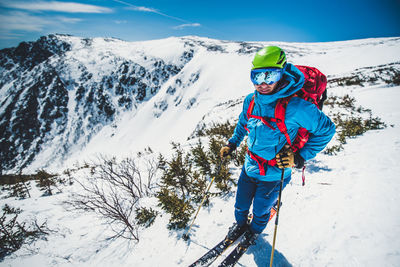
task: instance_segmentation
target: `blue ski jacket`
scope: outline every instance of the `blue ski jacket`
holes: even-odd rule
[[[263,95],[256,91],[248,95],[245,99],[243,104],[243,108],[233,134],[229,141],[238,147],[246,135],[248,135],[247,144],[249,150],[262,158],[269,160],[274,159],[276,155],[287,143],[285,136],[278,129],[275,122],[270,122],[276,130],[271,129],[259,120],[254,118],[247,119],[247,110],[254,95],[255,104],[252,114],[256,116],[264,116],[273,118],[276,104],[278,99],[287,97],[301,89],[304,83],[304,75],[293,65],[289,63],[286,65],[284,74],[275,93],[270,95]],[[297,134],[298,129],[302,127],[307,129],[310,133],[309,140],[299,152],[304,161],[314,158],[316,154],[323,150],[332,138],[335,133],[335,125],[326,115],[313,104],[298,97],[294,97],[290,101],[286,109],[285,123],[291,140],[294,141]],[[275,166],[268,166],[264,175],[260,175],[259,165],[247,153],[244,165],[248,176],[264,181],[275,181],[280,180],[282,170]],[[291,168],[285,169],[285,178],[291,177]],[[248,133],[245,128],[247,124]]]

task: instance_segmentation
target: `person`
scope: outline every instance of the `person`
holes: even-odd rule
[[[299,150],[294,153],[289,147],[284,134],[277,130],[276,123],[272,122],[268,125],[259,119],[248,116],[247,112],[252,99],[254,103],[252,114],[261,117],[273,118],[277,100],[292,95],[303,87],[304,81],[304,76],[301,71],[292,64],[286,62],[286,54],[282,49],[276,46],[267,46],[258,51],[253,58],[250,78],[256,90],[245,98],[242,111],[232,137],[228,140],[227,145],[220,149],[221,157],[229,155],[239,146],[244,137],[248,135],[247,142],[248,150],[242,170],[238,180],[234,213],[236,221],[229,230],[227,238],[235,240],[243,234],[241,244],[245,247],[253,244],[258,235],[265,229],[269,219],[271,207],[277,202],[281,181],[282,169],[285,169],[284,174],[283,188],[291,181],[291,167],[302,168],[304,162],[313,158],[328,144],[335,132],[335,126],[327,116],[313,104],[299,97],[292,97],[286,108],[285,122],[290,139],[294,140],[300,127],[307,129],[310,134],[308,142]],[[246,222],[251,204],[253,204],[253,218],[249,226]],[[270,165],[269,162],[276,162]]]

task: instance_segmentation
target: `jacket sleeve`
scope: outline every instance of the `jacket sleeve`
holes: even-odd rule
[[[252,93],[245,98],[243,105],[242,112],[240,113],[238,122],[234,130],[233,136],[229,139],[229,143],[235,144],[238,148],[240,144],[248,133],[246,129],[245,128],[245,124],[246,126],[248,120],[247,117],[247,110],[253,95]]]
[[[299,152],[303,159],[308,160],[314,158],[316,154],[323,150],[331,140],[335,133],[335,126],[328,116],[327,116],[313,104],[302,99],[297,101],[296,112],[294,116],[296,121],[300,127],[306,128],[310,132],[310,136],[307,143],[305,145]]]

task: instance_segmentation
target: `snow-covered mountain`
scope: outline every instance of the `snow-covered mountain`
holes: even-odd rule
[[[114,125],[121,114],[127,112],[135,113],[142,103],[150,99],[157,94],[163,84],[172,77],[176,76],[193,56],[193,52],[190,48],[174,49],[168,57],[161,58],[142,49],[144,45],[133,45],[113,39],[84,39],[61,35],[49,35],[31,43],[21,43],[17,48],[5,49],[0,52],[1,70],[1,148],[2,165],[5,170],[25,167],[38,157],[43,160],[41,164],[47,165],[65,158],[73,149],[80,150],[105,126]],[[159,47],[160,52],[167,48]]]
[[[329,96],[349,94],[362,106],[370,109],[388,125],[386,129],[368,132],[362,136],[349,141],[337,156],[319,155],[308,164],[306,186],[302,187],[297,172],[284,192],[275,257],[275,266],[398,266],[400,261],[399,189],[400,113],[398,108],[400,67],[400,37],[321,43],[243,42],[222,41],[192,36],[142,42],[130,42],[102,38],[88,39],[62,35],[49,35],[31,43],[22,43],[16,48],[0,50],[0,146],[0,160],[4,171],[15,171],[24,167],[27,172],[45,167],[60,170],[78,160],[85,160],[99,152],[122,157],[148,146],[158,151],[169,154],[171,140],[185,143],[196,131],[211,123],[236,119],[241,109],[241,100],[253,90],[249,78],[249,70],[254,52],[266,45],[279,45],[286,51],[289,61],[295,64],[315,66],[328,76]],[[24,209],[23,218],[35,217],[40,221],[46,220],[52,232],[48,237],[7,257],[0,265],[11,266],[135,266],[187,266],[222,238],[233,221],[234,195],[222,199],[214,198],[210,207],[202,209],[196,222],[190,242],[183,241],[178,233],[167,229],[168,216],[158,216],[153,226],[140,232],[140,242],[134,245],[125,240],[105,240],[104,230],[106,226],[92,213],[77,214],[65,211],[60,203],[70,198],[72,192],[79,190],[75,183],[56,196],[42,197],[37,188],[32,187],[32,197],[22,200],[10,198],[0,200],[0,204],[8,204]],[[254,247],[250,248],[240,261],[241,266],[268,266],[273,228],[268,226]],[[146,199],[150,207],[154,199]],[[240,167],[231,171],[238,174]]]
[[[170,140],[183,141],[192,132],[199,121],[207,112],[222,102],[242,97],[253,90],[247,75],[254,52],[269,43],[231,42],[195,37],[170,38],[161,40],[142,42],[127,42],[115,39],[91,39],[62,35],[48,35],[34,42],[22,43],[16,48],[0,50],[0,158],[3,171],[24,169],[32,171],[45,167],[60,168],[68,162],[84,159],[95,153],[126,154],[149,145],[163,151],[168,150]],[[316,66],[332,79],[331,87],[344,78],[359,79],[364,82],[375,83],[383,82],[399,74],[399,48],[400,38],[383,38],[331,43],[273,43],[285,49],[291,63]]]

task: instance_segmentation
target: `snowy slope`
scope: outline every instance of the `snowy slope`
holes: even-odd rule
[[[139,150],[148,145],[160,151],[170,151],[169,141],[174,140],[182,143],[193,130],[196,124],[210,110],[222,102],[243,97],[252,91],[252,86],[248,78],[248,73],[253,55],[259,48],[272,43],[233,43],[210,40],[211,44],[207,43],[208,47],[199,46],[191,60],[178,75],[162,86],[158,94],[143,105],[134,116],[128,113],[116,124],[115,128],[105,127],[83,150],[79,150],[78,154],[70,158],[72,161],[87,157],[96,152],[120,154],[126,154],[134,150]],[[344,76],[350,72],[360,68],[383,65],[396,62],[395,68],[399,70],[399,59],[392,56],[400,53],[399,39],[376,39],[348,42],[312,44],[296,44],[274,43],[286,50],[290,61],[296,64],[316,66],[328,75]],[[217,51],[209,51],[210,45],[218,45],[223,52]],[[249,52],[237,54],[241,46],[246,46]],[[183,86],[176,86],[176,79],[182,80]],[[173,94],[167,92],[172,87],[178,87]],[[370,59],[366,60],[364,55],[371,55]],[[197,45],[196,40],[189,39]],[[200,78],[192,79],[193,75]],[[164,132],[161,137],[158,132]],[[155,112],[157,119],[153,119]],[[107,145],[103,144],[106,138]]]
[[[353,90],[353,95],[357,97],[362,105],[373,110],[386,122],[395,125],[384,130],[370,132],[361,137],[349,141],[344,151],[334,157],[321,154],[308,165],[306,187],[301,187],[301,174],[297,172],[284,192],[277,242],[277,250],[275,254],[275,266],[397,266],[400,262],[400,209],[397,204],[400,199],[399,166],[395,163],[399,160],[400,142],[400,111],[395,100],[400,96],[400,87],[377,87]],[[163,229],[153,229],[158,233],[157,244],[160,239],[162,249],[158,250],[159,246],[154,244],[154,233],[145,233],[137,248],[137,255],[147,254],[150,246],[158,257],[131,257],[129,261],[138,266],[187,266],[219,241],[226,234],[227,228],[234,220],[233,214],[234,196],[226,200],[215,200],[211,209],[200,211],[192,241],[188,246],[181,240],[171,239],[171,233]],[[269,266],[273,231],[273,224],[270,224],[259,239],[256,246],[249,249],[240,262],[244,266]],[[165,222],[158,222],[162,226]]]
[[[398,205],[400,198],[399,165],[400,153],[400,112],[397,102],[400,96],[400,86],[387,86],[384,79],[373,79],[364,83],[364,87],[354,85],[342,87],[333,82],[328,90],[331,95],[341,95],[348,93],[357,98],[358,104],[370,109],[388,125],[386,129],[369,132],[348,142],[337,156],[320,155],[310,162],[306,174],[306,186],[302,188],[300,175],[297,171],[284,192],[275,257],[275,266],[400,266],[400,209]],[[195,37],[187,37],[135,43],[135,49],[141,48],[146,55],[162,58],[166,62],[174,62],[174,52],[187,40],[196,48],[193,57],[176,76],[170,78],[161,86],[157,94],[141,104],[135,112],[124,112],[110,125],[102,127],[91,140],[68,158],[68,164],[89,158],[95,153],[102,152],[122,156],[149,145],[164,153],[168,153],[171,140],[184,142],[199,125],[213,121],[223,121],[236,118],[241,109],[240,100],[252,90],[248,77],[248,71],[253,53],[258,48],[270,43],[235,43]],[[48,237],[48,241],[38,241],[29,248],[23,248],[5,259],[0,265],[9,266],[120,266],[187,266],[222,238],[233,221],[234,194],[223,199],[214,199],[211,207],[201,210],[189,243],[179,238],[182,233],[166,230],[167,216],[158,217],[154,225],[140,233],[140,242],[136,245],[125,240],[105,241],[109,229],[92,214],[78,214],[65,211],[60,203],[70,197],[70,193],[80,189],[76,185],[63,188],[63,193],[50,197],[40,197],[40,192],[32,192],[33,198],[24,200],[0,199],[0,205],[6,203],[23,208],[23,217],[35,216],[40,220],[48,219],[49,228],[58,231]],[[375,77],[381,68],[389,65],[398,71],[400,59],[400,38],[384,38],[328,43],[274,43],[288,51],[289,61],[298,64],[317,66],[332,80],[353,75]],[[270,224],[260,237],[256,246],[250,248],[240,261],[241,266],[268,266],[274,224]],[[120,41],[118,52],[122,56],[128,56],[132,44]],[[30,168],[34,169],[43,164],[48,157],[40,153]],[[388,74],[380,73],[379,78],[394,74],[390,70]],[[66,166],[55,163],[53,168],[60,169]],[[150,205],[155,199],[148,199]],[[106,45],[99,39],[101,46]],[[182,83],[176,83],[178,77]]]
[[[44,167],[55,170],[60,170],[78,160],[86,159],[96,153],[105,153],[125,155],[148,146],[161,151],[168,151],[170,140],[183,141],[191,133],[199,120],[211,109],[222,102],[243,97],[253,89],[247,76],[253,54],[262,47],[269,44],[280,45],[287,53],[289,60],[295,64],[312,65],[334,78],[339,78],[357,71],[365,72],[366,68],[372,68],[393,64],[392,68],[399,69],[399,59],[393,56],[399,54],[399,38],[381,38],[329,43],[231,42],[191,36],[142,42],[126,42],[115,39],[96,38],[92,39],[61,35],[49,35],[30,43],[22,43],[16,48],[0,50],[0,122],[1,163],[4,170],[31,172]],[[158,134],[161,129],[164,133],[161,138]]]

